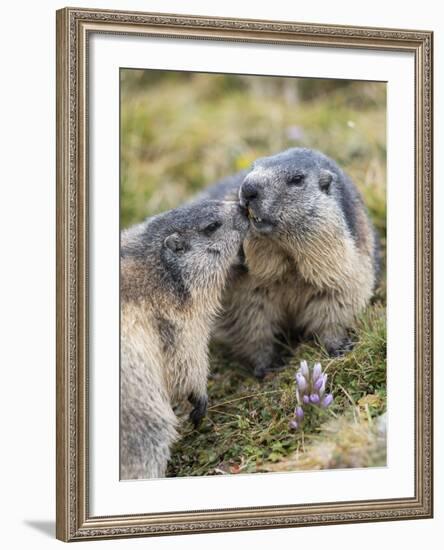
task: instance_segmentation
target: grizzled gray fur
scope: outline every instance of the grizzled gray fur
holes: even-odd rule
[[[237,202],[219,201],[205,201],[197,205],[186,206],[154,217],[123,232],[121,238],[121,426],[120,434],[121,479],[149,478],[165,476],[171,445],[177,438],[178,419],[172,409],[181,402],[189,400],[193,407],[190,417],[196,427],[206,411],[208,362],[207,353],[209,335],[230,268],[234,264],[248,227],[248,221]]]
[[[256,375],[260,377],[277,366],[275,340],[280,333],[297,333],[317,338],[332,355],[343,353],[349,345],[347,333],[372,296],[378,271],[378,247],[375,233],[362,200],[355,185],[333,160],[318,151],[302,148],[295,148],[254,162],[250,170],[243,171],[220,182],[202,193],[200,197],[237,200],[249,212],[250,228],[244,243],[245,271],[233,270],[231,282],[223,297],[223,316],[218,320],[215,333],[217,339],[227,344],[235,353],[253,366]]]

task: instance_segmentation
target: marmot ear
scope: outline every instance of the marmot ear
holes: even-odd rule
[[[165,238],[164,245],[168,248],[174,252],[184,251],[185,247],[185,242],[184,238],[177,233],[174,233]]]
[[[320,171],[319,184],[320,190],[327,194],[329,193],[331,184],[335,178],[335,174],[330,171],[326,169],[321,169]]]

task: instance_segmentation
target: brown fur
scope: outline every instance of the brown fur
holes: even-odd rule
[[[367,304],[373,292],[374,278],[371,255],[374,245],[374,238],[365,216],[361,217],[360,233],[363,237],[358,246],[345,231],[339,234],[337,224],[333,223],[335,214],[331,212],[331,224],[324,214],[322,226],[307,239],[292,241],[292,248],[287,244],[249,233],[244,243],[245,256],[248,273],[236,279],[226,292],[223,299],[224,316],[216,323],[215,338],[228,343],[236,355],[252,361],[259,370],[272,360],[275,338],[279,330],[301,332],[306,336],[315,335],[327,348],[339,346],[346,335],[346,329],[353,326],[357,316]]]
[[[378,265],[375,234],[364,205],[355,186],[332,160],[318,152],[306,149],[294,149],[256,161],[250,170],[216,184],[205,193],[209,197],[232,196],[237,191],[242,205],[249,209],[252,219],[251,227],[244,242],[246,273],[235,275],[223,298],[224,315],[217,322],[215,337],[229,346],[235,355],[250,363],[259,377],[278,365],[275,342],[278,335],[296,332],[307,337],[316,337],[331,354],[343,353],[348,347],[348,330],[354,326],[356,318],[370,301],[375,284]]]
[[[214,202],[210,205],[194,207],[165,214],[123,233],[122,238],[121,277],[121,478],[126,479],[161,477],[165,475],[171,447],[177,436],[178,421],[173,408],[187,399],[195,406],[190,416],[196,426],[206,409],[208,365],[207,351],[210,332],[227,276],[237,254],[248,224],[235,203]],[[209,236],[206,229],[216,214],[221,227]],[[174,238],[172,249],[166,244],[172,234]],[[176,251],[175,242],[181,242]]]

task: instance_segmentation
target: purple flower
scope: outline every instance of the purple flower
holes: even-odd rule
[[[301,372],[298,372],[296,375],[296,379],[299,389],[301,392],[305,392],[308,386],[306,378],[305,378]]]
[[[321,407],[326,408],[330,406],[333,401],[333,396],[330,392],[330,394],[325,395],[321,402]]]
[[[323,374],[321,378],[322,378],[322,383],[319,389],[319,394],[322,398],[323,393],[324,395],[326,383],[328,375],[327,374]]]
[[[316,382],[321,375],[322,373],[322,368],[320,363],[318,362],[314,364],[312,374],[312,378],[313,382]]]
[[[310,375],[309,369],[307,361],[304,360],[300,362],[300,371],[304,377],[308,380]]]
[[[331,393],[325,394],[328,375],[322,371],[322,367],[319,362],[315,363],[311,369],[306,361],[301,361],[299,370],[295,373],[296,386],[295,391],[297,404],[294,411],[294,415],[289,423],[289,427],[294,430],[300,429],[302,426],[307,413],[306,407],[313,406],[317,408],[320,407],[324,409],[330,406],[334,399]]]
[[[316,393],[312,393],[309,398],[309,399],[311,403],[316,405],[319,404],[320,400],[320,398],[318,394]]]
[[[302,420],[304,417],[304,412],[301,406],[297,406],[295,410],[295,416],[298,420]]]
[[[323,377],[324,376],[320,376],[314,383],[313,385],[313,389],[317,392],[320,390],[324,382]]]

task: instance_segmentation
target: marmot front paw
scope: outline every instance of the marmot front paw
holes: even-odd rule
[[[197,397],[195,395],[191,394],[188,399],[189,401],[194,407],[189,416],[189,417],[195,428],[197,428],[200,424],[207,411],[208,402],[208,398],[206,395]]]

